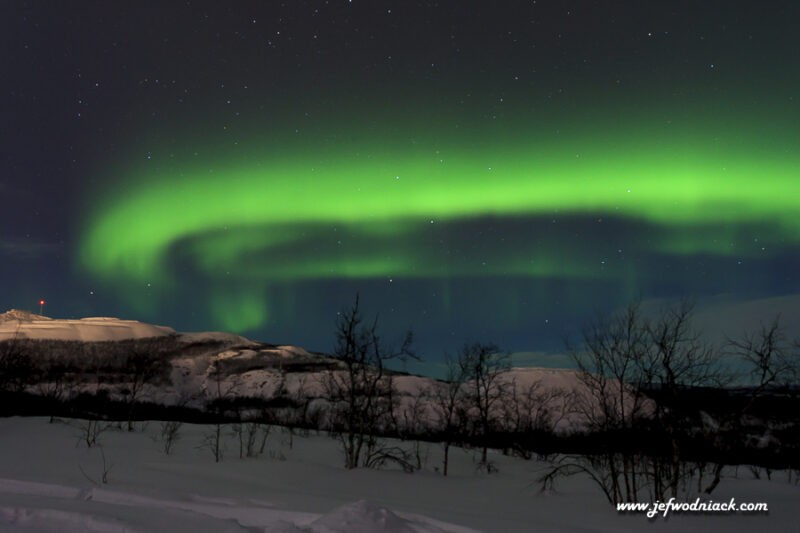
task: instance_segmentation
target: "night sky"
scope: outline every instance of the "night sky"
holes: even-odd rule
[[[781,311],[789,324],[799,324],[800,298],[800,10],[798,2],[617,1],[425,2],[356,0],[320,2],[4,2],[0,3],[0,307],[38,311],[38,299],[46,298],[45,314],[56,317],[117,316],[173,326],[180,330],[229,330],[260,340],[330,351],[336,314],[359,293],[364,311],[378,313],[388,340],[412,327],[418,353],[431,361],[475,338],[521,354],[517,364],[559,365],[564,340],[590,318],[641,297],[647,305],[685,296],[696,300],[701,325],[730,332]]]

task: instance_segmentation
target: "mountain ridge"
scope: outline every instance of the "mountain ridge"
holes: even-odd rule
[[[236,398],[270,402],[278,398],[326,411],[326,385],[330,384],[331,376],[345,372],[342,361],[331,355],[309,351],[299,346],[271,344],[224,332],[178,332],[169,327],[110,317],[91,317],[80,319],[57,319],[13,310],[0,315],[0,341],[12,341],[35,360],[61,369],[61,375],[50,374],[42,380],[71,380],[72,394],[100,392],[123,401],[133,388],[131,370],[148,358],[157,370],[136,401],[148,401],[167,406],[184,406],[202,409],[222,399],[219,391],[225,391],[225,401]],[[557,429],[566,431],[581,423],[560,398],[558,394],[585,394],[585,388],[576,370],[530,367],[514,367],[503,372],[501,380],[516,399],[534,410],[533,398],[550,398],[549,414]],[[415,410],[422,409],[424,418],[436,419],[436,399],[447,386],[446,382],[429,377],[385,369],[394,383],[400,415],[407,416]],[[28,387],[42,387],[40,383]]]

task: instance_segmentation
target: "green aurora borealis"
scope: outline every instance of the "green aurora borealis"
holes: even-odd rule
[[[469,341],[491,342],[509,351],[559,355],[587,322],[637,299],[656,307],[666,300],[692,298],[717,333],[735,334],[781,310],[787,319],[800,316],[800,65],[797,59],[800,2],[597,2],[549,0],[467,4],[455,1],[333,0],[329,2],[192,1],[150,3],[76,2],[0,4],[0,35],[4,36],[0,146],[0,277],[11,280],[0,294],[0,309],[39,309],[53,317],[117,316],[170,326],[180,331],[230,330],[258,340],[330,351],[336,314],[359,293],[366,317],[379,315],[387,341],[411,327],[419,354],[434,363]]]
[[[512,131],[481,138],[480,132],[447,137],[453,129],[397,131],[368,138],[354,125],[351,131],[299,142],[275,150],[268,140],[252,142],[253,148],[237,148],[232,155],[170,157],[164,167],[142,165],[126,175],[116,193],[107,193],[87,222],[80,255],[82,264],[94,274],[130,288],[147,283],[176,284],[180,276],[170,267],[177,259],[210,289],[207,304],[224,327],[241,332],[265,325],[269,300],[263,293],[270,285],[327,279],[426,279],[490,277],[577,278],[636,278],[636,266],[601,272],[593,267],[591,254],[536,224],[536,220],[577,217],[616,220],[650,230],[651,238],[633,243],[640,253],[751,257],[775,243],[796,244],[800,241],[800,155],[786,148],[788,125],[775,117],[769,122],[774,140],[763,138],[764,122],[736,124],[735,115],[717,123],[701,116],[648,128],[646,119],[617,116],[616,122],[588,127],[568,123],[564,133],[537,127],[533,116],[527,129],[517,117]],[[530,219],[529,232],[516,230],[507,240],[486,242],[472,253],[463,245],[455,258],[451,252],[468,221],[488,217],[496,221]]]

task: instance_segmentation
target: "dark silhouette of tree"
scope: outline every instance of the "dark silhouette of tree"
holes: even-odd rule
[[[728,349],[745,363],[749,376],[750,385],[753,385],[752,396],[755,399],[771,388],[785,388],[797,381],[800,365],[778,315],[768,324],[762,324],[757,332],[744,332],[740,339],[728,339]]]
[[[572,351],[572,356],[579,371],[579,378],[584,387],[583,394],[576,395],[576,407],[587,423],[587,430],[616,438],[631,432],[645,413],[646,399],[641,390],[647,380],[644,370],[651,360],[648,330],[637,302],[630,305],[623,311],[608,318],[600,317],[582,330],[583,346],[581,351]],[[637,501],[640,482],[636,466],[639,459],[635,448],[608,445],[603,452],[593,459],[592,466],[598,466],[607,473],[594,473],[595,478],[603,481],[603,490],[613,503],[621,501]]]
[[[171,366],[168,360],[157,350],[157,342],[153,342],[152,346],[148,345],[136,349],[125,358],[124,369],[128,382],[127,393],[125,397],[128,408],[127,430],[133,431],[134,412],[136,404],[142,397],[148,385],[166,381]]]
[[[208,399],[206,403],[206,410],[214,416],[214,423],[210,432],[205,433],[201,447],[209,450],[212,454],[216,463],[222,462],[224,452],[222,439],[224,422],[226,418],[226,411],[232,400],[235,400],[239,383],[237,376],[229,377],[223,369],[221,360],[217,359],[207,368],[206,391]]]
[[[0,391],[17,392],[22,392],[31,380],[32,366],[31,361],[19,337],[21,323],[19,323],[13,336],[9,339],[0,342]]]
[[[719,352],[702,338],[701,333],[692,327],[693,303],[683,301],[662,311],[658,318],[646,325],[648,348],[642,367],[645,388],[658,396],[654,416],[658,424],[668,435],[671,456],[668,461],[654,466],[654,490],[656,497],[663,499],[667,495],[677,498],[681,479],[688,475],[683,444],[691,430],[690,406],[685,404],[685,393],[691,387],[721,386],[726,379],[719,365]],[[721,472],[721,464],[716,467]]]
[[[359,297],[356,296],[354,304],[348,309],[340,313],[336,325],[336,343],[333,355],[338,363],[338,368],[328,372],[323,383],[331,410],[329,424],[332,431],[340,440],[345,457],[344,468],[351,469],[361,466],[376,467],[389,462],[396,462],[406,468],[408,459],[397,449],[384,447],[377,437],[393,430],[396,395],[391,374],[386,367],[387,363],[402,356],[414,356],[411,351],[412,335],[408,332],[399,350],[393,351],[384,345],[378,331],[378,316],[370,323],[364,323],[359,307]]]
[[[443,451],[442,472],[444,476],[448,476],[450,446],[459,438],[466,420],[466,372],[458,360],[446,355],[445,361],[446,367],[446,374],[444,383],[437,385],[432,394],[433,408],[437,416],[442,442]]]
[[[470,409],[473,433],[481,443],[481,457],[479,465],[489,471],[491,466],[488,460],[488,452],[489,438],[496,429],[501,404],[509,395],[509,383],[502,375],[510,369],[511,363],[509,355],[501,352],[496,345],[476,342],[464,346],[459,356],[458,363],[466,385],[466,401]]]
[[[599,320],[584,329],[582,348],[571,351],[580,373],[583,390],[576,394],[577,411],[583,415],[593,446],[585,455],[569,455],[561,457],[552,470],[540,479],[545,487],[559,476],[584,472],[602,489],[610,503],[641,500],[646,490],[649,501],[675,497],[696,476],[694,485],[701,491],[707,465],[703,462],[692,463],[689,447],[698,439],[696,422],[697,406],[690,403],[691,393],[703,387],[720,387],[727,379],[719,363],[719,353],[692,325],[693,305],[684,301],[665,308],[655,318],[647,319],[636,302],[622,312]],[[713,480],[704,490],[710,493],[719,481],[723,464],[717,462],[713,467]],[[638,442],[646,437],[648,442]]]

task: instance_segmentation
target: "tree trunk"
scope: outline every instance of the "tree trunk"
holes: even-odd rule
[[[444,448],[443,469],[443,475],[446,476],[448,475],[448,471],[449,453],[450,444],[447,440],[444,444]]]

